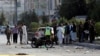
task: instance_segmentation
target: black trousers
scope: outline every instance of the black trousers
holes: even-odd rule
[[[19,34],[15,33],[13,35],[13,43],[17,43],[18,35]]]
[[[85,40],[88,41],[89,39],[89,34],[85,34]]]
[[[22,44],[22,34],[20,34],[20,44]]]
[[[90,43],[93,43],[95,40],[95,35],[94,34],[90,34]]]
[[[7,44],[10,44],[10,34],[5,35],[7,36]]]
[[[53,43],[54,41],[57,46],[58,43],[58,39],[56,35],[54,37]]]

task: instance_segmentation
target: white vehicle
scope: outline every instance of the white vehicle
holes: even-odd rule
[[[0,26],[0,32],[3,33],[5,32],[6,26]]]
[[[35,32],[37,36],[38,34],[39,36],[39,31],[41,30],[45,31],[46,27],[39,27],[37,31]],[[51,32],[54,36],[54,31],[53,27],[49,27],[51,28]]]
[[[6,26],[0,26],[0,33],[3,34],[5,33]],[[11,30],[15,27],[13,26],[9,26]]]
[[[41,29],[45,30],[47,28],[45,27],[40,27],[40,29],[39,27],[37,31],[41,30]],[[51,28],[51,33],[54,34],[54,30],[53,27],[49,27]]]

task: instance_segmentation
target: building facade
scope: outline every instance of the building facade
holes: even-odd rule
[[[34,8],[34,0],[24,0],[24,10],[27,11],[32,11]]]
[[[60,5],[61,5],[61,0],[35,0],[33,1],[34,7],[35,10],[38,15],[43,15],[44,12],[45,14],[46,15],[54,15],[55,12],[57,7]]]
[[[10,24],[11,25],[15,24],[14,23],[14,21],[15,17],[14,19],[15,11],[15,7],[14,0],[0,0],[0,13],[2,13],[3,12],[6,19],[6,22]],[[17,0],[17,11],[18,17],[17,15],[18,19],[19,21],[20,19],[19,15],[24,12],[24,0]]]

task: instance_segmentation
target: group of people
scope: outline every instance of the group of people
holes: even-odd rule
[[[94,28],[95,22],[92,20],[86,20],[85,23],[80,22],[77,26],[75,23],[75,22],[66,23],[66,24],[61,23],[57,25],[53,26],[54,32],[54,41],[55,43],[60,45],[61,47],[63,44],[67,44],[72,43],[77,41],[82,42],[88,42],[93,43],[95,39],[95,33],[96,35],[95,26]],[[20,44],[27,44],[28,41],[27,38],[28,40],[27,35],[26,25],[23,24],[16,26],[11,30],[9,26],[8,25],[5,31],[5,33],[7,37],[7,46],[9,44],[10,46],[11,42],[10,40],[12,35],[13,35],[13,43],[17,43],[18,35],[20,36]],[[45,35],[47,38],[50,37],[50,36],[53,32],[52,33],[50,28],[49,30],[49,26],[47,26],[45,32],[43,33],[44,30],[41,30],[42,35],[41,36]]]
[[[94,25],[95,25],[94,21],[92,20],[86,20],[85,23],[80,22],[79,25],[76,25],[75,22],[68,23],[64,24],[61,23],[53,27],[54,28],[55,42],[57,44],[61,45],[62,47],[62,44],[72,43],[77,41],[82,42],[88,42],[93,43],[95,39],[95,35],[96,33]]]
[[[7,45],[11,45],[11,41],[13,40],[13,43],[16,44],[18,43],[18,34],[20,37],[20,44],[27,44],[27,34],[26,25],[22,24],[18,25],[15,25],[13,29],[9,28],[11,27],[7,25],[5,32],[5,34],[7,38]]]

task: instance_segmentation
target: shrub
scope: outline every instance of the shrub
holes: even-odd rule
[[[95,24],[95,28],[98,35],[100,36],[100,22],[98,22]]]
[[[30,24],[30,29],[31,27],[32,31],[36,32],[34,31],[37,31],[38,27],[40,26],[39,23],[33,22]]]

